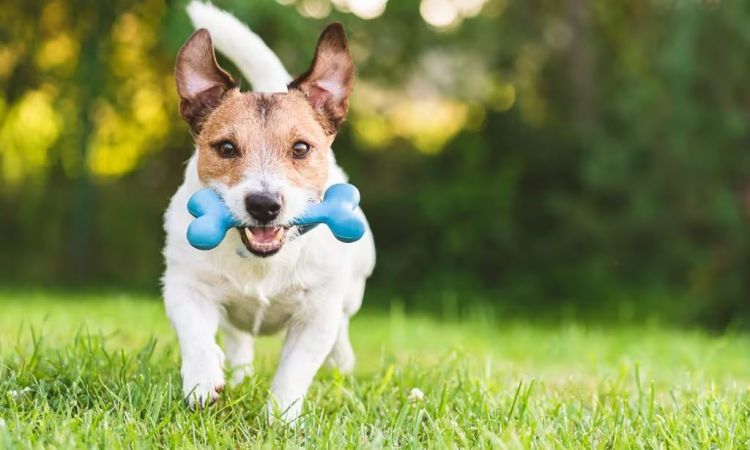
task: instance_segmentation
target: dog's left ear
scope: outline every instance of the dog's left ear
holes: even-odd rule
[[[223,96],[230,90],[236,87],[233,78],[217,64],[210,33],[205,29],[198,29],[183,46],[178,54],[175,69],[175,75],[178,93],[180,97],[180,112],[182,116],[188,123],[195,134],[199,133],[203,121],[214,108],[220,103]]]
[[[343,26],[337,22],[330,25],[324,30],[319,39],[311,67],[305,73],[289,84],[289,90],[297,89],[303,92],[312,106],[330,125],[329,133],[334,133],[345,119],[349,105],[349,96],[352,91],[354,79],[354,69]]]

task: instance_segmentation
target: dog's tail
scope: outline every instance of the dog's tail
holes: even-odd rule
[[[210,33],[215,47],[235,64],[252,85],[254,91],[267,92],[286,92],[288,84],[292,78],[274,52],[265,44],[263,40],[235,17],[229,13],[217,8],[211,4],[194,0],[187,6],[187,12],[195,28],[206,28]]]

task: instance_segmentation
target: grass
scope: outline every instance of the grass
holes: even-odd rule
[[[0,298],[0,448],[249,448],[307,447],[311,448],[454,447],[479,448],[750,448],[750,337],[741,334],[711,335],[698,331],[671,330],[653,325],[630,325],[614,328],[567,323],[554,326],[496,320],[488,313],[463,322],[442,323],[425,317],[406,316],[396,308],[389,314],[367,312],[357,317],[351,326],[359,363],[355,376],[344,377],[328,369],[322,370],[309,393],[305,416],[297,430],[267,424],[262,413],[280,344],[279,338],[262,338],[257,345],[256,376],[237,388],[225,391],[219,404],[203,412],[188,412],[181,400],[176,342],[158,300],[124,295],[79,296],[42,293],[5,293]],[[409,393],[416,387],[425,393],[422,400]]]

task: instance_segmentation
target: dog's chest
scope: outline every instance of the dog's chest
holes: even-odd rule
[[[285,327],[290,318],[301,310],[304,306],[305,291],[300,289],[271,296],[267,296],[261,292],[227,298],[224,302],[227,320],[234,326],[257,335],[274,333]]]
[[[231,276],[236,274],[225,273],[225,290],[219,301],[225,308],[227,320],[236,327],[254,334],[268,334],[273,333],[284,327],[292,316],[302,313],[308,306],[308,288],[300,272],[289,266],[274,266],[261,271],[248,271],[239,276]]]
[[[298,311],[303,295],[299,293],[269,299],[261,297],[242,297],[229,300],[225,304],[227,319],[233,326],[256,335],[261,334],[272,334],[285,327],[290,318]]]

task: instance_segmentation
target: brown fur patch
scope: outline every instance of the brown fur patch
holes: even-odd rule
[[[302,94],[297,92],[269,94],[257,93],[241,93],[236,90],[229,92],[218,107],[206,119],[196,141],[198,148],[198,171],[200,179],[205,183],[211,180],[217,180],[230,186],[238,183],[244,179],[248,170],[260,170],[262,166],[284,177],[297,187],[304,188],[322,194],[328,174],[328,150],[334,138],[321,125],[315,112]],[[213,147],[224,140],[232,142],[241,153],[238,158],[222,158]],[[294,143],[301,140],[311,145],[311,150],[304,159],[294,159],[291,154]]]

